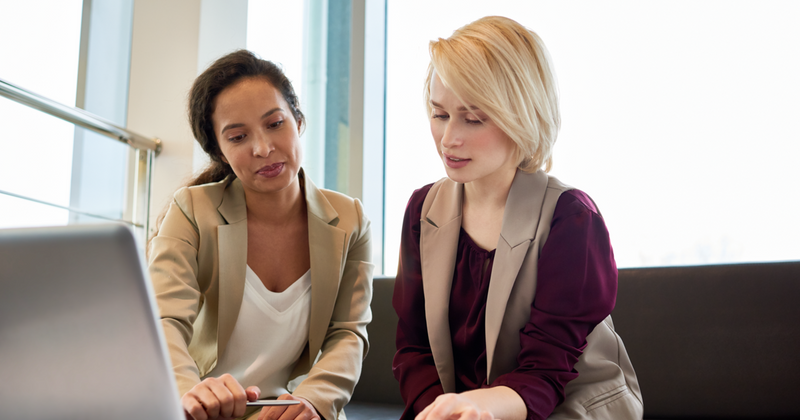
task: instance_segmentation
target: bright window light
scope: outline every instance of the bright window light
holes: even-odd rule
[[[0,20],[0,78],[19,86],[70,106],[74,106],[76,97],[82,6],[82,0],[4,1]],[[0,144],[4,157],[0,170],[0,190],[64,206],[69,206],[74,125],[0,97],[0,124],[3,128]],[[0,193],[0,228],[67,224],[68,211],[19,199]]]
[[[800,149],[800,3],[791,1],[615,2],[466,1],[444,2],[409,0],[388,3],[385,274],[395,275],[404,207],[413,190],[445,176],[434,148],[421,98],[430,40],[449,36],[456,28],[486,15],[503,15],[516,20],[541,35],[553,59],[561,93],[562,129],[555,148],[554,176],[588,193],[596,201],[605,218],[619,267],[705,264],[800,259],[800,218],[795,216],[800,203],[800,165],[795,164]]]

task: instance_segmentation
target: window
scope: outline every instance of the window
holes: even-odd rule
[[[68,224],[69,211],[20,198],[27,197],[68,207],[70,202],[74,125],[0,97],[0,124],[3,128],[0,144],[5,155],[4,162],[0,167],[0,228],[13,227]],[[75,106],[78,75],[81,32],[82,0],[77,0],[47,2],[47,13],[42,13],[42,2],[10,2],[4,5],[0,18],[0,39],[15,41],[0,43],[0,78],[70,106]]]
[[[5,131],[1,141],[10,158],[0,171],[0,227],[16,227],[123,221],[144,232],[144,224],[133,215],[140,215],[133,190],[142,184],[138,179],[136,152],[122,143],[6,99],[0,99],[0,113]],[[14,4],[0,19],[0,36],[15,41],[2,44],[0,54],[7,59],[0,63],[0,77],[14,85],[70,107],[79,107],[120,127],[126,126],[133,1],[129,0],[83,2],[73,0],[58,2],[33,2]]]
[[[553,176],[590,194],[604,213],[619,267],[699,264],[800,259],[800,220],[793,215],[800,204],[796,183],[800,180],[800,166],[793,162],[800,153],[800,37],[800,4],[793,2],[706,1],[702,2],[539,2],[498,0],[491,2],[465,1],[457,3],[420,1],[390,2],[388,8],[387,53],[385,274],[395,274],[403,211],[412,191],[445,175],[428,131],[421,95],[428,58],[427,47],[429,40],[449,36],[456,28],[488,14],[511,17],[539,34],[550,51],[559,83],[563,127],[555,147]]]
[[[249,0],[247,46],[263,58],[280,63],[297,91],[307,123],[302,137],[304,156],[303,168],[317,186],[338,191],[361,199],[365,213],[372,223],[373,260],[378,274],[382,272],[384,196],[384,182],[385,25],[386,3],[382,1],[344,0],[333,2],[314,0],[289,4],[274,0]],[[280,19],[272,25],[261,25],[262,18],[280,15]]]

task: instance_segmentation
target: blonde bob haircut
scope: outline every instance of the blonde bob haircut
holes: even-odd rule
[[[448,38],[429,42],[430,59],[424,91],[424,98],[429,118],[433,112],[430,95],[430,88],[434,71],[443,83],[466,107],[473,106],[479,108],[516,144],[519,169],[528,172],[535,172],[543,167],[548,173],[552,166],[552,152],[560,126],[557,86],[547,51],[541,39],[534,33],[515,21],[504,17],[488,16],[466,25],[457,30]]]

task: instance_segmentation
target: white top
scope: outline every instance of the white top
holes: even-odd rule
[[[286,386],[293,368],[305,348],[308,338],[310,322],[311,284],[310,269],[283,292],[277,293],[268,290],[251,268],[247,265],[243,298],[236,323],[225,351],[220,357],[215,367],[206,377],[217,377],[229,372],[244,388],[255,385],[261,389],[261,397],[275,397],[288,392]]]

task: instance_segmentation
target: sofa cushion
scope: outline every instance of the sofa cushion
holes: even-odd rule
[[[762,418],[799,416],[800,376],[800,262],[624,269],[619,270],[619,289],[616,307],[612,315],[617,330],[626,346],[639,380],[644,400],[645,418]]]

